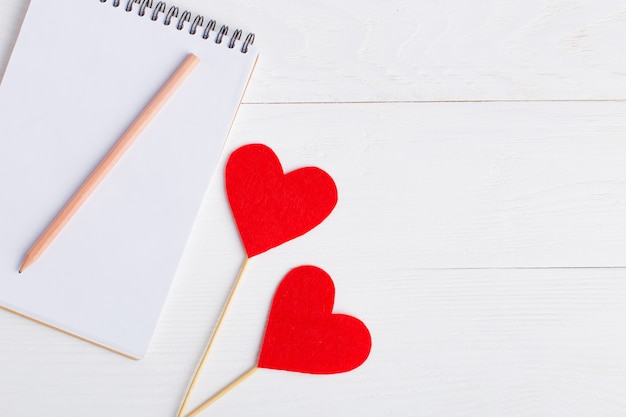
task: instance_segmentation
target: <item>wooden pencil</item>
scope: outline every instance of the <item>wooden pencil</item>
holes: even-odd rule
[[[134,121],[76,192],[33,245],[26,254],[19,271],[21,273],[38,259],[63,228],[127,150],[139,135],[169,99],[200,61],[196,55],[189,54]]]

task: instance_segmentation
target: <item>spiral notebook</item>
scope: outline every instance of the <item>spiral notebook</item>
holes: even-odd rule
[[[0,190],[2,197],[0,212],[0,305],[6,309],[132,358],[142,358],[146,352],[197,213],[258,56],[253,36],[167,3],[148,0],[32,0],[0,87]],[[27,250],[161,86],[189,53],[199,56],[200,63],[35,264],[22,274],[16,272]]]

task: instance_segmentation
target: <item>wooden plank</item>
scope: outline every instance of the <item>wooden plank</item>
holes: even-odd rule
[[[626,265],[626,167],[623,150],[626,143],[626,103],[424,103],[420,104],[304,105],[246,105],[242,107],[226,150],[251,142],[262,142],[274,148],[288,170],[305,165],[318,165],[334,177],[339,189],[339,202],[331,217],[309,235],[280,249],[286,260],[306,252],[332,263],[366,264],[374,268],[399,266],[433,268],[460,267],[577,267]],[[217,178],[209,192],[214,201],[206,212],[226,222],[231,217],[223,196],[223,186]],[[233,234],[229,223],[219,234]]]
[[[258,3],[247,0],[208,2],[201,0],[177,0],[170,3],[202,13],[208,18],[256,32],[262,52],[253,80],[246,97],[246,102],[285,102],[484,100],[626,99],[626,62],[623,58],[623,40],[626,36],[626,14],[621,0],[594,2],[580,0],[436,1],[357,1],[313,0],[305,2],[274,0]],[[4,68],[27,0],[4,0],[0,19],[0,67]]]
[[[623,270],[552,270],[430,271],[399,268],[376,269],[347,264],[325,267],[334,278],[337,289],[335,311],[356,315],[368,325],[374,339],[370,359],[353,373],[324,376],[260,370],[205,412],[206,416],[355,416],[410,415],[464,417],[536,416],[541,415],[578,417],[620,415],[626,406],[623,388],[626,383],[626,282]],[[187,258],[175,283],[151,350],[144,360],[133,362],[0,311],[1,351],[0,372],[0,414],[10,416],[67,415],[70,406],[72,415],[136,417],[141,416],[166,417],[174,415],[199,353],[218,312],[217,301],[225,296],[228,269],[236,272],[236,260],[207,254],[207,261]],[[255,361],[269,302],[279,280],[293,264],[280,265],[272,259],[259,257],[253,262],[207,366],[203,382],[194,393],[194,405],[249,367]]]
[[[244,415],[248,412],[270,416],[370,416],[395,415],[496,417],[550,415],[584,417],[602,409],[602,415],[618,415],[626,404],[622,388],[626,380],[626,366],[624,322],[626,287],[622,271],[573,270],[526,271],[427,271],[380,269],[345,264],[342,268],[329,268],[337,285],[336,311],[358,315],[369,327],[374,338],[371,359],[353,373],[319,377],[260,370],[213,406],[208,415]],[[230,323],[225,323],[222,346],[207,365],[205,392],[212,392],[244,370],[254,359],[258,329],[262,324],[262,310],[254,307],[260,298],[267,298],[276,280],[271,264],[258,260],[266,270],[253,269],[246,289],[242,291]]]

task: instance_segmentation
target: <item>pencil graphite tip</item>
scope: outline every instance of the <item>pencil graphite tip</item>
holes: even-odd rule
[[[22,273],[28,268],[36,261],[37,257],[33,255],[33,251],[29,251],[25,256],[21,265],[18,271],[20,274]]]

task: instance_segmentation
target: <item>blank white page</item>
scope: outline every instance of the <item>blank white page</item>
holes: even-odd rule
[[[3,307],[137,359],[145,354],[202,199],[210,180],[258,54],[253,45],[246,54],[241,52],[241,40],[230,50],[227,37],[218,45],[213,31],[207,40],[201,36],[203,28],[191,36],[188,23],[177,31],[178,18],[168,26],[163,24],[164,13],[154,22],[148,8],[144,17],[137,15],[138,4],[131,13],[125,11],[126,1],[117,7],[95,0],[32,0],[0,89],[0,124],[5,135],[0,140],[0,302]],[[200,63],[36,263],[21,274],[17,272],[26,252],[115,142],[189,53],[198,55]]]

